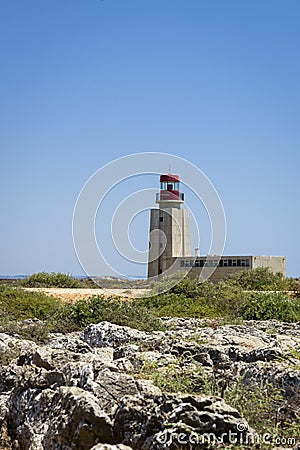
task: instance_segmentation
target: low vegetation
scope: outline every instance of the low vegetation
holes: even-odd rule
[[[186,278],[173,286],[166,292],[161,291],[175,283],[173,278],[167,278],[154,286],[153,296],[125,302],[117,297],[94,296],[71,304],[66,304],[43,293],[26,291],[15,287],[0,285],[0,331],[16,333],[28,338],[42,341],[46,339],[49,331],[67,332],[82,329],[91,323],[95,323],[105,320],[121,325],[125,325],[147,331],[164,329],[159,318],[163,316],[202,318],[222,318],[227,321],[277,319],[281,321],[294,322],[300,321],[300,304],[299,285],[297,281],[284,277],[280,274],[274,274],[268,269],[258,269],[251,271],[239,272],[225,280],[214,284],[207,281],[201,283],[196,280]],[[25,287],[76,287],[80,282],[68,275],[58,273],[50,274],[40,272],[23,281]],[[28,322],[28,319],[39,319],[34,322]]]
[[[41,292],[31,292],[18,288],[13,288],[9,286],[0,286],[0,307],[1,311],[0,324],[8,320],[15,321],[35,318],[41,320],[47,320],[56,313],[61,304],[60,301]]]
[[[289,322],[296,322],[300,320],[300,304],[299,285],[296,280],[283,277],[281,273],[273,274],[268,268],[259,268],[252,271],[244,271],[238,272],[227,279],[214,284],[208,281],[200,282],[198,280],[186,278],[174,285],[174,279],[175,275],[167,278],[152,287],[154,296],[139,301],[141,306],[147,307],[154,315],[161,316],[204,318],[220,317],[230,320],[242,319],[247,320],[259,320],[276,319]]]
[[[0,332],[21,336],[24,338],[40,342],[46,342],[49,332],[69,332],[81,330],[91,323],[97,323],[104,320],[121,325],[129,326],[134,328],[148,331],[164,329],[161,321],[144,307],[142,307],[133,302],[126,302],[117,297],[94,296],[89,299],[84,299],[75,303],[65,304],[60,299],[56,299],[43,293],[37,292],[26,291],[20,288],[16,288],[8,286],[0,286],[0,308],[1,312],[0,323]]]
[[[294,291],[299,292],[299,282],[295,279],[286,277],[281,273],[279,272],[275,274],[268,268],[256,268],[258,269],[250,270],[240,271],[228,277],[226,281],[231,284],[236,285],[240,287],[245,290],[274,291]]]
[[[270,294],[252,293],[245,296],[244,301],[240,304],[239,313],[242,318],[246,320],[267,320],[276,319],[280,321],[291,322],[298,322],[300,319],[300,299],[292,299],[289,297],[280,293],[268,293]]]
[[[22,286],[26,287],[37,288],[41,287],[48,288],[54,287],[61,288],[76,288],[81,287],[80,282],[69,275],[61,273],[51,273],[51,274],[44,272],[38,272],[21,281]]]
[[[0,286],[0,308],[1,312],[0,321],[0,332],[11,334],[16,334],[24,338],[42,342],[46,341],[50,327],[50,323],[57,314],[63,304],[58,300],[39,292],[29,292],[22,289],[9,286]]]
[[[1,279],[0,284],[7,284],[15,286],[20,286],[32,288],[90,288],[123,289],[148,288],[148,280],[140,279],[142,280],[137,280],[121,279],[113,277],[88,277],[76,278],[69,274],[59,273],[61,272],[54,273],[39,272],[33,274],[27,278],[18,280],[12,279]]]
[[[156,316],[184,317],[197,318],[222,318],[228,321],[240,319],[243,320],[264,320],[275,319],[287,322],[296,322],[300,321],[300,298],[292,299],[286,295],[278,293],[247,293],[235,290],[227,292],[227,288],[220,293],[218,286],[207,286],[207,294],[199,294],[194,297],[190,297],[183,294],[167,293],[141,300],[136,300],[141,306],[145,307]]]
[[[101,321],[108,321],[119,325],[126,326],[146,331],[163,330],[164,328],[161,321],[144,307],[139,305],[134,302],[127,302],[117,297],[106,297],[99,295],[86,300],[84,299],[74,303],[66,304],[57,312],[57,320],[68,325],[68,327],[76,327],[79,329],[83,329],[91,323],[98,323]]]

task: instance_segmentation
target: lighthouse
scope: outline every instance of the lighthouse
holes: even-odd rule
[[[168,270],[176,257],[182,257],[191,255],[190,246],[190,228],[189,211],[184,208],[184,194],[180,190],[180,179],[179,175],[169,173],[160,175],[160,190],[156,195],[156,201],[158,208],[151,209],[150,218],[149,248],[148,265],[148,279],[162,274]]]

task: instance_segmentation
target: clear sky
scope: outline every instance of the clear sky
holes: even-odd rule
[[[223,202],[227,220],[226,254],[287,255],[287,275],[299,276],[300,210],[299,206],[300,116],[300,0],[87,0],[0,0],[0,134],[1,170],[0,274],[28,274],[43,270],[81,274],[82,270],[77,260],[72,241],[72,215],[77,196],[84,183],[99,168],[116,158],[139,152],[166,152],[188,159],[202,170],[213,183]],[[143,212],[133,225],[137,245],[147,248],[148,215]],[[151,176],[145,184],[157,188],[158,180]],[[137,189],[145,183],[138,176],[135,181]],[[142,268],[135,274],[146,275]],[[106,242],[99,242],[107,252]],[[203,237],[203,250],[208,244]]]

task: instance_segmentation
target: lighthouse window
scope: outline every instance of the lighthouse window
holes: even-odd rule
[[[163,216],[160,216],[160,222],[163,222]]]
[[[160,183],[160,189],[163,190],[179,190],[179,182],[169,181],[165,181]]]

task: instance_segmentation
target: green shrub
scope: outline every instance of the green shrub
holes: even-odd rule
[[[234,284],[239,286],[244,290],[257,290],[266,291],[270,290],[275,291],[285,290],[298,291],[299,289],[299,285],[295,279],[290,278],[286,278],[283,274],[279,272],[275,274],[268,268],[255,268],[257,269],[239,271],[231,275],[227,278],[225,282],[229,284]]]
[[[214,284],[208,281],[200,282],[195,279],[184,278],[176,284],[173,283],[179,275],[167,277],[153,287],[153,292],[162,291],[169,286],[169,291],[141,300],[140,304],[149,309],[157,316],[166,316],[204,318],[222,317],[226,319],[253,319],[260,320],[273,319],[289,321],[299,321],[299,299],[290,300],[286,295],[275,292],[266,293],[257,291],[275,291],[288,290],[297,291],[298,287],[296,280],[285,278],[281,273],[273,274],[269,268],[258,268],[254,270],[237,272],[226,279]]]
[[[138,305],[133,302],[120,300],[118,297],[109,297],[99,296],[81,300],[75,303],[65,304],[60,300],[39,292],[32,292],[5,286],[0,286],[0,310],[1,314],[0,323],[0,331],[11,334],[18,334],[25,338],[41,342],[46,340],[49,332],[69,332],[82,329],[92,323],[97,323],[104,320],[121,325],[125,325],[145,331],[160,330],[164,329],[162,322],[149,311],[145,308]],[[38,319],[43,322],[38,321],[30,323],[23,322],[25,319]]]
[[[124,325],[145,331],[160,330],[164,329],[161,321],[145,308],[133,302],[121,300],[117,297],[106,297],[100,295],[86,299],[80,300],[74,303],[67,304],[59,311],[59,320],[70,324],[75,325],[81,329],[86,327],[91,323],[98,323],[105,320],[120,325]]]
[[[281,293],[269,292],[271,293],[257,292],[245,293],[239,287],[231,286],[231,287],[224,282],[211,286],[203,284],[203,293],[200,288],[198,296],[192,297],[188,297],[183,294],[166,293],[144,299],[136,300],[135,303],[139,304],[150,311],[157,316],[183,317],[198,318],[213,318],[222,317],[229,320],[243,319],[246,320],[265,320],[276,319],[280,321],[295,322],[300,321],[300,299],[292,299]]]
[[[62,306],[62,302],[58,299],[51,297],[39,292],[29,292],[19,288],[15,288],[8,286],[0,286],[0,332],[14,335],[16,334],[24,338],[38,342],[44,342],[47,340],[52,321]],[[25,322],[29,319],[39,319],[35,321]]]
[[[134,301],[138,304],[149,309],[154,314],[160,316],[185,317],[202,318],[206,317],[210,318],[217,317],[235,317],[242,301],[243,293],[239,287],[234,285],[229,285],[223,282],[213,284],[207,281],[200,283],[196,280],[184,279],[175,286],[171,288],[169,292],[163,293],[155,296]]]
[[[281,293],[249,293],[241,304],[239,313],[243,319],[250,320],[263,320],[276,319],[280,321],[292,322],[296,322],[300,320],[300,299],[291,299]]]
[[[30,276],[22,282],[22,286],[27,287],[47,287],[70,288],[76,288],[81,287],[81,283],[69,275],[61,273],[51,273],[51,274],[44,272],[39,272]]]
[[[140,307],[145,307],[155,315],[161,317],[161,316],[178,317],[196,317],[200,318],[205,317],[216,317],[221,315],[215,305],[198,297],[192,298],[186,297],[182,294],[166,293],[168,294],[161,294],[157,296],[134,302],[140,304]]]
[[[38,292],[29,292],[19,288],[14,288],[6,286],[0,286],[0,306],[1,316],[0,323],[4,320],[22,320],[32,318],[36,318],[42,320],[46,320],[56,314],[62,303],[61,301],[52,297],[46,295],[46,294]]]
[[[201,299],[197,297],[193,298],[189,298],[182,294],[167,293],[165,294],[161,294],[157,296],[141,300],[140,301],[136,300],[135,303],[147,309],[157,316],[182,317],[196,317],[200,318],[205,317],[215,317],[219,315],[219,312],[214,304],[212,304],[208,301]]]

